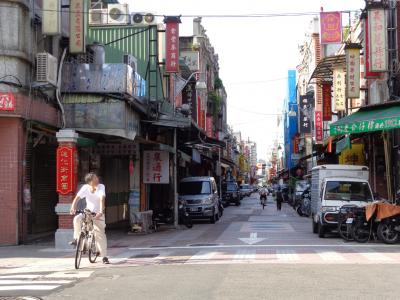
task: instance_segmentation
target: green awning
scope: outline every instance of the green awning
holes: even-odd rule
[[[371,107],[361,108],[360,110],[350,115],[345,117],[330,125],[330,135],[333,136],[346,134],[361,133],[394,129],[396,128],[400,128],[400,107],[399,103],[394,103],[396,104],[382,105]]]

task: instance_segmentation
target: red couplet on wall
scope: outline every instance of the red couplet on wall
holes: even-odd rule
[[[323,129],[322,112],[320,111],[316,111],[315,114],[315,122],[316,138],[316,142],[319,143],[323,141]]]
[[[328,84],[322,84],[322,88],[323,108],[323,121],[331,121],[332,119],[332,104],[331,89],[331,85],[330,83]]]
[[[5,93],[0,93],[0,111],[11,111],[15,110],[15,98],[13,93],[7,92]]]
[[[75,158],[76,148],[62,146],[57,149],[57,167],[56,174],[57,192],[64,195],[74,192],[76,188],[75,171],[76,166],[75,165]]]

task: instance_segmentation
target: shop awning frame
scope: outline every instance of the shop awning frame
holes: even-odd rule
[[[310,78],[309,83],[310,83],[312,79],[318,79],[325,82],[332,82],[333,76],[333,68],[336,67],[345,66],[345,55],[336,55],[334,56],[329,56],[322,59],[320,61],[314,70]]]
[[[400,102],[396,101],[396,102],[382,104],[364,107],[356,112],[341,119],[330,125],[330,135],[333,136],[348,134],[364,133],[388,130],[398,128],[400,128]]]

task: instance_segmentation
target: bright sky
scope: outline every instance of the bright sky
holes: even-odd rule
[[[287,89],[286,84],[287,70],[294,69],[299,62],[298,47],[302,42],[312,16],[300,17],[244,18],[203,18],[202,23],[206,30],[211,42],[219,56],[220,66],[220,76],[224,83],[228,94],[228,123],[233,127],[235,131],[240,130],[244,139],[248,137],[258,144],[258,158],[266,158],[268,149],[277,134],[276,115],[267,115],[281,112]],[[322,6],[325,11],[360,9],[364,7],[364,0],[285,0],[281,1],[271,0],[248,0],[244,1],[214,0],[122,0],[121,3],[129,3],[130,12],[150,12],[163,15],[257,14],[311,12],[318,12]],[[192,35],[192,18],[183,18],[180,31],[180,35]]]

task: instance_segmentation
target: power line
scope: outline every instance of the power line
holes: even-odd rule
[[[186,14],[178,15],[182,18],[194,18],[198,17],[205,18],[262,18],[285,17],[292,17],[311,16],[318,15],[321,13],[319,12],[294,12],[272,13],[254,14],[250,13],[246,14]],[[89,14],[89,11],[85,11],[61,9],[47,9],[39,8],[35,11],[48,12],[76,13]],[[344,13],[352,13],[359,12],[362,10],[344,10],[337,12]],[[15,6],[4,5],[0,5],[0,8],[12,8],[19,9]],[[154,16],[159,17],[164,17],[167,15],[161,14],[154,14]],[[121,12],[120,16],[131,16],[131,13],[127,14],[122,14]],[[142,14],[143,18],[147,14]]]

